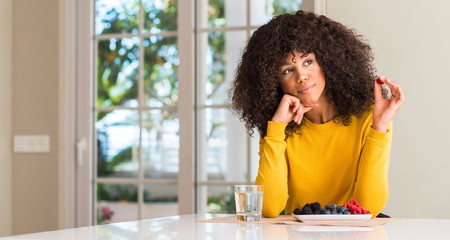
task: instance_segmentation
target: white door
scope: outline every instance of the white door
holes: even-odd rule
[[[194,105],[192,90],[193,80],[193,53],[188,53],[193,49],[193,2],[184,1],[122,0],[111,1],[101,0],[78,0],[77,39],[77,155],[77,225],[79,226],[175,215],[181,212],[190,213],[194,212],[194,181],[192,168],[194,159],[193,123]],[[185,28],[192,31],[185,31],[184,41],[180,42],[179,37]],[[189,13],[177,11],[178,8],[183,8]],[[181,209],[178,203],[182,200],[184,204]]]

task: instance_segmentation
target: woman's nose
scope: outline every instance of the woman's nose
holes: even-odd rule
[[[301,83],[307,80],[308,78],[307,74],[298,74],[300,75],[296,78],[296,82],[298,83]]]

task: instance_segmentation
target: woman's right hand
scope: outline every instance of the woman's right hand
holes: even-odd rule
[[[271,120],[273,122],[279,122],[288,123],[293,121],[299,125],[301,122],[305,113],[318,106],[318,104],[303,105],[300,101],[300,99],[296,97],[291,95],[285,94],[281,100],[277,109],[274,115]]]

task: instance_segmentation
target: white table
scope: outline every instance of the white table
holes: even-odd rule
[[[277,240],[290,239],[373,239],[380,240],[387,239],[391,240],[402,239],[412,240],[417,239],[450,239],[450,219],[408,219],[373,228],[351,228],[316,226],[282,225],[272,224],[258,224],[208,223],[199,223],[194,221],[196,220],[227,216],[230,215],[193,214],[177,216],[109,224],[30,234],[1,238],[14,240],[23,239],[37,239],[62,240],[81,239],[85,240],[94,239],[181,239],[185,240],[222,239],[244,239],[248,240],[261,239]]]

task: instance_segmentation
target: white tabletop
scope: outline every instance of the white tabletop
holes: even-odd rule
[[[269,224],[201,223],[194,221],[209,218],[228,216],[228,215],[193,214],[177,216],[109,224],[54,231],[14,236],[5,238],[13,240],[24,239],[37,239],[62,240],[81,239],[85,240],[96,239],[181,239],[185,240],[222,239],[244,239],[248,240],[261,239],[274,239],[278,240],[289,239],[373,239],[380,240],[387,239],[391,240],[400,239],[450,239],[450,219],[409,219],[372,228],[354,228],[336,227]]]

